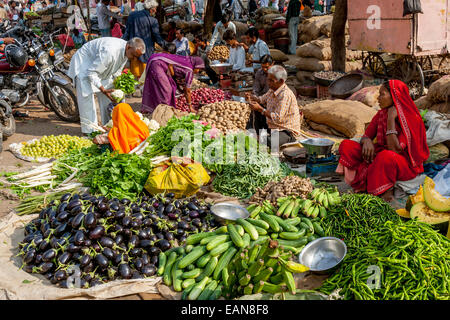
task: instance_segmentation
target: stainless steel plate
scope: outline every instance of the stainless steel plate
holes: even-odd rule
[[[308,154],[311,155],[326,155],[330,153],[334,144],[333,140],[322,138],[309,138],[311,139],[307,139],[299,141],[300,144],[306,149]]]
[[[339,264],[344,258],[347,252],[347,247],[343,241],[337,238],[333,237],[323,237],[313,241],[306,245],[299,255],[299,262],[304,265],[310,268],[310,271],[325,271],[333,268]]]
[[[213,205],[210,210],[218,219],[219,220],[230,220],[234,221],[238,219],[238,218],[242,218],[245,219],[249,217],[249,213],[246,208],[242,207],[242,206],[231,203],[219,203],[214,205]]]

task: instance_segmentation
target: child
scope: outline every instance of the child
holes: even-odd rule
[[[243,47],[239,45],[239,43],[236,39],[236,35],[232,30],[228,30],[224,33],[223,38],[223,39],[230,47],[230,54],[229,58],[227,62],[233,65],[232,71],[238,71],[244,68],[245,68],[245,62],[246,58],[245,51]]]
[[[86,43],[86,40],[83,34],[79,32],[79,30],[75,28],[72,31],[72,39],[75,45],[75,48],[78,49],[85,43]]]
[[[177,29],[176,32],[176,38],[173,42],[176,46],[176,54],[178,55],[185,56],[189,56],[190,54],[190,50],[188,38],[184,37],[184,31],[181,29]]]

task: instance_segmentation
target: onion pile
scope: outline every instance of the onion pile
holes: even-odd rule
[[[220,101],[223,101],[226,97],[225,93],[221,89],[201,88],[191,92],[191,99],[193,108],[197,110],[201,105],[212,103]],[[183,111],[189,111],[189,107],[186,100],[184,95],[176,100],[176,108]]]

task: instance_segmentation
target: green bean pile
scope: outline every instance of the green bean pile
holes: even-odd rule
[[[429,225],[421,223],[416,220],[411,220],[404,223],[387,222],[367,239],[368,245],[352,251],[346,258],[338,271],[326,281],[319,291],[328,294],[339,288],[343,289],[338,293],[346,299],[371,300],[450,300],[449,292],[450,288],[449,280],[450,274],[450,240],[432,229]],[[367,279],[374,275],[366,269],[372,265],[378,266],[381,272],[379,289],[371,289],[367,284]]]
[[[321,223],[327,236],[333,236],[342,239],[346,244],[349,249],[354,248],[359,248],[367,245],[367,237],[372,233],[380,228],[387,221],[399,222],[400,218],[395,211],[390,205],[380,198],[369,194],[343,194],[341,205],[333,208],[329,210],[327,216],[323,218]]]

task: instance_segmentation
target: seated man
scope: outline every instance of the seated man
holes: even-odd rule
[[[245,51],[243,47],[239,45],[239,43],[236,39],[236,35],[232,30],[228,30],[223,34],[223,39],[227,44],[230,48],[230,53],[229,58],[227,62],[228,63],[232,64],[233,66],[232,70],[234,71],[238,71],[244,68],[245,68],[245,60],[246,56]]]
[[[248,93],[246,97],[249,102],[251,109],[260,113],[266,117],[267,127],[269,132],[268,143],[273,150],[275,146],[280,146],[287,143],[295,141],[301,130],[302,115],[298,107],[296,96],[286,84],[287,76],[286,70],[282,66],[274,65],[268,71],[268,80],[269,91],[265,94],[259,97],[253,95]],[[254,127],[257,131],[263,128]],[[263,108],[261,104],[265,104],[267,108]]]

